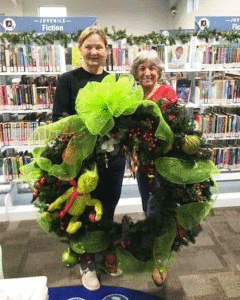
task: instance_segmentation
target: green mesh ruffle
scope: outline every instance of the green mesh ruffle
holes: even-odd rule
[[[174,136],[169,126],[165,121],[157,104],[151,101],[143,100],[143,91],[141,86],[134,87],[134,79],[132,75],[128,74],[121,75],[117,81],[114,73],[105,77],[102,82],[89,82],[83,89],[79,90],[76,101],[76,107],[77,115],[70,116],[53,123],[37,128],[36,133],[37,138],[46,143],[50,142],[57,138],[60,134],[76,133],[70,141],[63,156],[63,163],[59,165],[53,164],[49,159],[42,157],[45,148],[33,150],[34,160],[41,169],[62,180],[69,180],[77,176],[81,168],[83,160],[89,156],[93,152],[97,139],[97,135],[103,135],[108,133],[114,126],[114,117],[118,117],[122,115],[130,115],[134,113],[138,107],[142,106],[146,112],[151,112],[153,116],[159,118],[159,124],[155,133],[156,137],[166,142],[163,151],[165,153],[170,149],[173,143]],[[25,166],[22,166],[22,173],[27,174],[24,170]]]

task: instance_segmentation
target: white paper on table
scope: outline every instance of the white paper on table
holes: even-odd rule
[[[0,282],[0,300],[46,300],[47,298],[48,291],[47,284],[47,277],[45,276],[38,276],[34,277],[19,278],[9,279],[1,279]]]

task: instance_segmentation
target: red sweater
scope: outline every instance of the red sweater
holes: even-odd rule
[[[176,93],[171,86],[165,85],[161,85],[152,96],[152,100],[156,102],[161,98],[166,98],[170,100],[176,99],[178,98]]]

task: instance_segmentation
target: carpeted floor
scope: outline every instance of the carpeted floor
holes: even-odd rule
[[[182,248],[175,256],[175,262],[170,271],[169,278],[165,286],[160,289],[155,286],[151,278],[145,274],[137,275],[123,275],[117,278],[101,273],[101,281],[104,286],[119,286],[138,290],[170,300],[240,300],[240,207],[235,208],[215,208],[215,216],[209,216],[203,224],[203,231],[199,235],[196,244]],[[81,280],[77,266],[71,269],[64,268],[60,261],[60,255],[68,246],[47,235],[40,229],[35,220],[27,221],[0,223],[0,243],[2,246],[5,278],[10,278],[36,276],[46,275],[48,279],[48,287],[70,286],[81,285]],[[133,214],[132,217],[136,219],[141,218],[141,214]],[[116,219],[119,220],[122,216],[117,214]]]

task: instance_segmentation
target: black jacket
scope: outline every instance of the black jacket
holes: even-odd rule
[[[76,114],[75,106],[75,102],[79,89],[84,87],[88,82],[93,81],[101,82],[108,73],[104,70],[102,74],[93,74],[86,71],[82,68],[80,68],[67,72],[61,75],[58,81],[53,107],[53,112],[52,119],[54,123],[56,121],[63,115],[64,111],[70,115]]]

